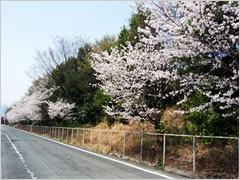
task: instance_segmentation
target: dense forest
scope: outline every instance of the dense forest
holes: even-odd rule
[[[129,19],[129,24],[122,27],[117,37],[106,35],[101,39],[91,43],[79,37],[72,40],[57,37],[53,38],[54,45],[36,53],[36,66],[28,73],[34,80],[32,85],[22,99],[8,109],[6,114],[9,123],[34,124],[53,126],[64,126],[73,127],[94,126],[104,121],[110,125],[117,121],[123,123],[127,123],[131,120],[142,121],[148,121],[155,125],[156,132],[161,132],[206,135],[238,136],[239,118],[239,2],[226,2],[222,1],[216,2],[157,2],[136,2],[135,7],[135,12]]]

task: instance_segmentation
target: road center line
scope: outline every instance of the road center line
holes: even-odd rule
[[[44,139],[60,144],[64,146],[70,147],[70,148],[90,154],[106,159],[116,162],[132,167],[136,169],[156,175],[169,179],[175,179],[171,177],[160,173],[149,170],[136,166],[132,164],[131,164],[118,160],[102,155],[89,151],[76,147],[56,141],[52,139],[47,138],[39,135],[28,132],[15,128],[16,129],[25,133],[27,133],[41,138]]]
[[[24,166],[28,173],[31,177],[33,179],[37,179],[37,178],[27,165],[25,160],[24,159],[22,155],[17,148],[13,143],[7,134],[5,134],[11,144],[16,152],[20,159],[24,165]]]

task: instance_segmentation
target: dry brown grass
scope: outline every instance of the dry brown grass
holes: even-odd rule
[[[155,132],[155,130],[154,125],[149,122],[146,122],[142,123],[139,121],[130,120],[128,124],[125,125],[116,121],[110,128],[106,122],[102,122],[93,129],[119,131],[142,132]],[[136,154],[135,151],[138,151],[138,155],[139,153],[139,148],[135,146],[139,146],[140,142],[140,135],[138,134],[130,133],[126,133],[126,144],[125,149],[126,155],[132,155],[132,156]],[[120,153],[120,155],[123,151],[123,142],[124,138],[123,137],[123,133],[119,132],[112,132],[112,150],[116,153]],[[106,148],[106,146],[110,146],[110,132],[103,132],[102,136],[101,141],[102,146],[97,149],[100,151],[105,151],[106,153],[110,153],[111,149]],[[99,134],[96,132],[92,134],[93,139],[99,138]]]
[[[174,108],[170,108],[168,107],[163,113],[163,115],[161,119],[161,124],[165,127],[166,131],[166,133],[184,133],[184,128],[185,124],[183,120],[183,115],[179,113],[173,112],[178,109]],[[185,123],[189,124],[192,122],[188,121]]]
[[[107,126],[109,125],[105,122],[103,122],[94,127],[94,129],[112,130],[127,131],[144,132],[155,132],[155,130],[154,125],[147,121],[146,121],[142,123],[139,121],[133,120],[129,120],[129,123],[125,125],[119,122],[115,122],[112,126]]]
[[[228,144],[226,145],[212,144],[214,145],[207,145],[203,143],[199,143],[197,146],[198,151],[197,158],[196,169],[199,174],[203,174],[207,177],[220,178],[237,178],[238,174],[238,169],[239,161],[238,163],[239,157],[237,145],[237,141],[229,140]]]
[[[89,149],[106,154],[110,154],[111,153],[121,155],[123,152],[123,147],[124,135],[122,131],[136,132],[155,132],[154,125],[149,122],[142,123],[139,121],[130,120],[128,124],[125,125],[119,122],[115,122],[111,127],[105,122],[103,122],[94,127],[88,129],[91,130],[86,130],[84,136],[84,143],[83,140],[83,131],[78,131],[78,135],[76,130],[73,131],[73,138],[71,138],[72,134],[72,130],[68,132],[68,140],[66,140],[67,134],[64,130],[64,138],[66,142]],[[135,157],[139,155],[140,134],[132,133],[126,133],[125,137],[125,151],[126,155]],[[112,130],[112,132],[108,131],[99,131],[102,130]],[[116,131],[120,131],[122,132],[114,132]],[[91,132],[92,129],[92,134]],[[90,139],[91,136],[91,141]]]

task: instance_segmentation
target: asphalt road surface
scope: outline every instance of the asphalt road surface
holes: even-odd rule
[[[125,161],[113,158],[110,159],[106,156],[97,155],[85,152],[80,149],[76,149],[30,134],[8,126],[1,126],[1,179],[150,179],[183,178],[178,176],[168,174],[163,172],[147,169],[145,167],[137,166]]]

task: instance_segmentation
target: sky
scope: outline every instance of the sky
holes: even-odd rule
[[[88,39],[92,42],[95,40],[100,38],[107,34],[112,35],[116,35],[120,32],[122,25],[128,25],[129,19],[134,10],[129,6],[129,2],[125,1],[69,1],[53,1],[49,2],[43,1],[2,1],[1,4],[1,105],[6,105],[10,106],[15,102],[21,99],[31,85],[32,80],[27,74],[35,63],[35,59],[37,50],[44,51],[53,43],[53,37],[59,36],[68,39],[78,36]]]

